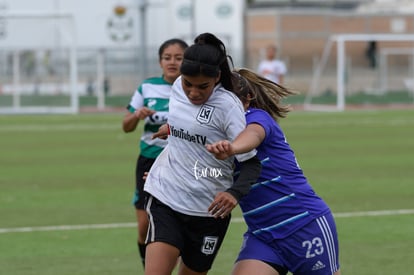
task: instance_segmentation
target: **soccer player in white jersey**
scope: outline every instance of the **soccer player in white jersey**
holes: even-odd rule
[[[260,173],[261,167],[254,150],[235,156],[241,164],[240,177],[233,182],[233,168],[234,158],[218,160],[206,150],[205,145],[223,139],[233,140],[246,127],[243,106],[237,96],[232,91],[232,77],[225,46],[217,37],[209,33],[202,33],[195,39],[195,43],[186,49],[181,67],[181,76],[174,82],[171,94],[168,122],[169,129],[168,144],[156,160],[150,170],[143,189],[149,193],[146,208],[150,221],[147,238],[145,275],[171,275],[179,256],[182,256],[178,270],[178,275],[189,275],[206,274],[211,267],[224,238],[230,221],[230,212],[237,204],[239,199],[246,195]]]
[[[260,75],[278,84],[283,85],[284,83],[284,77],[287,73],[287,69],[286,65],[283,61],[276,58],[277,47],[273,45],[266,46],[266,58],[259,63],[257,71]]]
[[[339,249],[335,222],[331,211],[326,203],[314,191],[297,162],[294,152],[289,145],[283,132],[277,121],[289,112],[289,106],[280,105],[281,99],[294,93],[246,69],[240,69],[238,73],[238,84],[234,84],[235,90],[244,104],[246,112],[247,128],[233,142],[225,140],[206,146],[213,153],[220,159],[224,159],[236,153],[246,152],[256,148],[258,157],[262,163],[262,171],[257,183],[252,186],[250,192],[239,201],[248,229],[244,236],[244,241],[233,271],[232,275],[249,275],[253,274],[270,275],[286,275],[288,271],[296,275],[340,275],[338,257]]]
[[[136,176],[135,182],[136,182],[133,202],[135,209],[138,226],[138,239],[137,237],[138,249],[142,263],[145,264],[145,240],[148,228],[148,219],[147,214],[144,208],[145,198],[145,194],[143,190],[144,184],[143,176],[145,172],[149,170],[156,158],[165,146],[167,141],[160,139],[152,140],[151,137],[154,132],[157,132],[159,127],[167,121],[168,115],[168,109],[170,93],[172,84],[180,74],[180,66],[183,59],[184,51],[188,46],[186,42],[180,39],[173,38],[166,41],[158,48],[159,62],[162,72],[162,76],[145,79],[138,87],[132,97],[123,120],[123,129],[126,133],[134,131],[141,120],[144,122],[144,130],[140,140],[140,152],[137,160],[135,172]]]

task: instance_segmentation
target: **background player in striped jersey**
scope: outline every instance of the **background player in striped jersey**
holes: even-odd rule
[[[143,190],[144,182],[143,178],[144,172],[148,171],[161,151],[166,146],[166,140],[158,139],[153,141],[151,136],[163,124],[167,122],[168,114],[170,93],[172,84],[180,74],[180,67],[183,59],[184,51],[188,46],[187,43],[180,39],[173,38],[164,42],[160,47],[158,52],[159,56],[159,63],[162,70],[162,76],[145,79],[139,86],[132,97],[122,123],[124,132],[128,133],[134,131],[141,120],[145,122],[144,131],[140,140],[140,153],[137,160],[136,169],[136,184],[135,193],[133,201],[136,211],[136,215],[138,226],[138,247],[142,263],[145,264],[145,240],[148,228],[148,219],[147,214],[144,208],[145,198]]]
[[[262,171],[257,183],[252,186],[250,192],[239,201],[248,229],[244,236],[244,241],[233,271],[233,275],[248,275],[252,274],[271,275],[280,275],[285,274],[289,271],[296,275],[339,275],[338,248],[338,240],[334,218],[327,204],[314,191],[298,164],[294,153],[287,141],[285,136],[277,120],[286,116],[290,109],[280,103],[282,98],[294,93],[246,69],[239,69],[238,74],[238,83],[234,84],[235,90],[244,104],[246,114],[247,128],[233,142],[225,140],[207,145],[207,149],[220,159],[224,159],[235,154],[239,154],[256,148],[258,157],[262,163]]]

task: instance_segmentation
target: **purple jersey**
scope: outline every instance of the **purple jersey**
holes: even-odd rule
[[[246,120],[247,124],[255,123],[260,125],[264,128],[266,137],[257,149],[257,157],[262,161],[262,171],[257,183],[253,185],[249,193],[239,202],[249,231],[260,239],[267,241],[284,238],[307,224],[313,220],[330,212],[328,205],[316,194],[304,175],[296,160],[294,153],[287,142],[282,130],[276,121],[266,112],[259,109],[249,108],[246,113]]]

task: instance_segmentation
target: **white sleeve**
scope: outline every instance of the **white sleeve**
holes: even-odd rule
[[[141,93],[137,89],[132,97],[130,103],[128,104],[136,110],[144,106],[144,99]]]

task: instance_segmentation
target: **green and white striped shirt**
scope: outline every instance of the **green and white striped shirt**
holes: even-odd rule
[[[154,77],[146,79],[142,83],[137,89],[132,97],[127,109],[132,113],[136,110],[145,106],[157,112],[144,120],[144,130],[140,140],[140,154],[145,157],[150,158],[156,158],[167,144],[167,140],[157,139],[152,139],[153,133],[157,132],[161,125],[167,123],[169,106],[169,100],[171,92],[171,84],[164,80],[162,76],[160,77]]]

